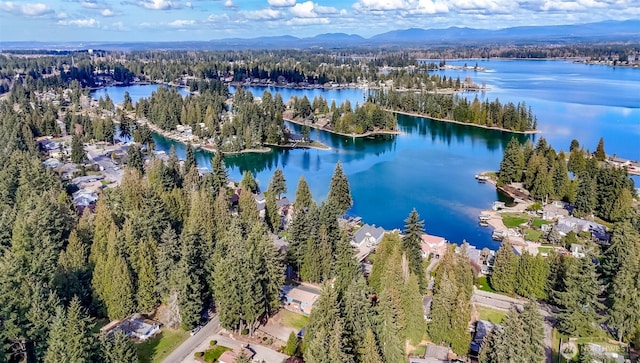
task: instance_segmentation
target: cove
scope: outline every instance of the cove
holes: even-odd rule
[[[478,213],[500,197],[492,185],[476,183],[473,176],[481,171],[498,169],[504,148],[514,134],[400,115],[398,119],[401,136],[355,139],[334,135],[313,129],[310,136],[331,147],[331,151],[311,150],[277,150],[262,154],[241,154],[224,157],[230,177],[238,181],[245,170],[253,171],[262,188],[266,187],[275,168],[282,168],[287,182],[287,196],[293,198],[299,177],[304,174],[316,202],[326,199],[329,182],[336,162],[340,160],[351,185],[354,205],[349,214],[362,216],[365,222],[382,226],[387,229],[402,228],[411,209],[415,208],[424,220],[427,233],[440,235],[457,244],[464,240],[479,247],[498,248],[499,244],[491,239],[491,229],[478,226]],[[487,72],[460,71],[446,70],[444,75],[464,78],[469,75],[477,83],[485,81],[491,92],[462,94],[469,98],[477,97],[499,98],[501,102],[526,102],[537,116],[541,134],[533,136],[518,136],[521,141],[528,137],[535,141],[542,135],[554,148],[567,150],[571,140],[575,138],[588,149],[594,150],[600,136],[604,136],[607,153],[640,160],[640,71],[571,63],[562,61],[478,60],[479,66],[487,68]],[[281,93],[285,102],[293,95],[300,97],[323,94],[329,101],[335,98],[337,104],[348,98],[353,105],[363,99],[365,91],[360,89],[340,90],[302,90],[277,88],[269,91]],[[184,157],[185,146],[154,134],[157,149],[167,151],[174,145],[180,157]],[[196,156],[199,166],[209,167],[211,154],[198,149]],[[266,87],[244,87],[259,98]],[[122,102],[111,93],[113,89],[105,89],[115,103]],[[447,62],[462,65],[470,60]],[[289,129],[299,130],[298,125],[288,124]],[[118,87],[118,92],[123,95],[125,87]],[[134,102],[139,98],[130,90]],[[145,97],[158,85],[152,85]]]

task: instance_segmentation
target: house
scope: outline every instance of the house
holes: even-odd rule
[[[479,354],[482,343],[484,339],[487,335],[490,332],[494,329],[501,329],[501,326],[484,320],[477,320],[474,334],[473,339],[470,345],[470,351],[475,357]]]
[[[286,309],[306,315],[310,315],[314,304],[319,297],[320,293],[319,289],[304,285],[293,286],[295,285],[286,285],[282,287],[281,298]]]
[[[555,227],[559,234],[564,237],[570,232],[572,231],[577,234],[581,232],[591,232],[593,238],[597,243],[599,240],[608,241],[608,239],[606,227],[598,223],[574,217],[567,217],[565,218],[559,218]]]
[[[113,321],[101,329],[101,333],[112,334],[118,331],[122,331],[127,336],[141,341],[145,341],[160,331],[160,323],[146,318],[139,314],[135,314],[121,321]]]
[[[355,247],[359,247],[363,245],[370,247],[377,245],[382,239],[384,235],[385,231],[382,227],[377,227],[370,225],[366,224],[355,233],[350,243]]]
[[[448,244],[446,238],[427,234],[422,234],[421,239],[421,252],[423,258],[427,258],[431,256],[435,258],[439,258],[443,256],[446,252]]]
[[[590,363],[612,362],[619,363],[625,363],[626,361],[624,356],[620,353],[607,351],[605,347],[601,345],[593,343],[586,343],[581,346],[581,349],[590,351],[594,358]]]
[[[409,360],[410,363],[450,363],[455,356],[450,350],[449,347],[441,346],[430,343],[426,347],[426,351],[424,357],[420,358],[410,357]]]
[[[571,244],[570,249],[572,256],[576,258],[584,258],[586,255],[584,250],[584,246],[583,246],[579,244]]]
[[[230,351],[226,351],[222,354],[218,360],[219,363],[233,363],[236,359],[242,352],[251,360],[255,355],[255,353],[250,349],[248,343],[247,346],[243,347]]]

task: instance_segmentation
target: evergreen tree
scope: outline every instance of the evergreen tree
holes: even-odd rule
[[[80,137],[78,134],[74,134],[72,138],[71,147],[71,161],[76,164],[80,164],[84,162],[87,158],[86,153],[84,149],[84,146]]]
[[[595,266],[590,258],[580,258],[572,261],[568,266],[564,283],[564,290],[556,292],[556,300],[560,309],[557,315],[559,331],[565,334],[573,336],[588,336],[598,329],[598,325],[601,320],[599,313],[603,306],[600,300],[599,296],[602,292],[602,288],[599,282]]]
[[[575,211],[579,215],[588,215],[592,213],[596,206],[596,201],[595,184],[593,179],[589,176],[587,172],[582,172],[578,179],[578,185],[576,198],[575,205]]]
[[[141,175],[144,174],[144,163],[143,156],[142,152],[140,148],[137,144],[131,144],[128,150],[127,157],[127,165],[130,167],[139,171]]]
[[[353,204],[349,183],[349,182],[343,171],[341,162],[337,162],[330,184],[330,188],[328,196],[328,203],[334,206],[339,215],[343,215]]]
[[[289,356],[294,356],[296,353],[298,349],[298,338],[294,332],[292,331],[289,336],[285,346],[283,349],[283,353]]]
[[[539,255],[533,256],[529,253],[526,250],[519,259],[516,271],[516,277],[515,292],[524,297],[534,297],[540,299],[545,298],[547,290],[546,288],[549,272],[548,265],[546,259]]]
[[[509,142],[505,149],[503,159],[500,164],[500,168],[498,174],[498,181],[501,183],[508,184],[514,182],[518,182],[522,180],[522,173],[525,166],[525,160],[522,148],[517,139],[514,136]]]
[[[125,335],[122,331],[118,331],[110,336],[106,335],[101,335],[99,340],[100,352],[100,361],[106,363],[138,363],[138,358],[137,351],[130,338]]]
[[[173,284],[179,293],[179,304],[182,329],[188,330],[193,328],[200,322],[200,315],[203,305],[203,298],[204,284],[202,278],[203,266],[201,244],[200,236],[195,232],[186,232],[181,238],[181,256],[175,276],[175,281]]]
[[[84,309],[77,298],[74,298],[66,310],[62,307],[58,308],[50,330],[48,347],[44,360],[47,363],[69,362],[72,363],[83,363],[89,361],[93,353],[94,339],[91,335],[92,320],[87,315]]]
[[[508,239],[505,239],[496,253],[493,272],[490,278],[491,287],[496,290],[502,292],[513,292],[516,284],[516,274],[518,263],[518,259],[513,252],[512,246]]]
[[[604,148],[604,141],[602,137],[599,140],[596,150],[594,154],[595,159],[599,161],[604,161],[606,158],[606,154]]]
[[[191,143],[187,143],[186,148],[186,153],[185,160],[183,166],[183,175],[187,175],[191,170],[191,168],[196,167],[197,167],[197,164],[193,147]]]
[[[295,200],[295,206],[296,210],[304,211],[308,210],[313,202],[312,196],[307,183],[303,175],[301,175],[297,186]]]
[[[277,205],[276,197],[275,193],[267,193],[266,198],[265,217],[267,224],[270,228],[273,233],[278,233],[280,229],[281,225],[281,217]]]
[[[155,259],[156,251],[155,241],[147,239],[142,241],[138,249],[138,268],[137,291],[137,295],[138,311],[145,312],[149,312],[154,309],[158,301],[156,288],[157,290],[156,257]]]
[[[370,328],[366,330],[363,343],[359,352],[360,359],[359,360],[360,362],[375,363],[383,363],[378,348],[373,331]]]
[[[617,275],[613,280],[608,297],[609,306],[608,313],[609,317],[608,320],[610,325],[616,329],[617,337],[619,341],[630,341],[640,325],[640,294],[640,261],[636,254],[633,259],[622,265]]]
[[[275,171],[269,184],[268,188],[268,192],[276,195],[279,200],[281,195],[282,194],[287,192],[286,183],[282,170],[278,168]]]
[[[423,265],[421,244],[422,242],[422,234],[424,234],[424,221],[420,220],[420,217],[417,211],[413,209],[407,219],[405,219],[405,224],[404,235],[402,239],[402,243],[403,251],[406,253],[411,271],[416,275],[420,289],[422,292],[426,291],[427,284],[424,265]]]
[[[242,179],[240,183],[241,186],[248,190],[252,193],[257,193],[258,189],[258,185],[254,177],[253,173],[247,170],[248,171],[244,171]]]

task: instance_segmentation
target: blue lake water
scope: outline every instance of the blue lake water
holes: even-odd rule
[[[232,178],[239,179],[245,170],[252,171],[261,185],[265,188],[275,168],[282,168],[287,181],[288,195],[293,198],[299,177],[304,174],[316,201],[325,200],[335,163],[340,160],[351,183],[354,205],[349,214],[362,216],[365,222],[383,226],[387,229],[402,228],[411,209],[415,207],[424,220],[427,232],[445,237],[454,242],[465,240],[480,247],[498,248],[498,244],[491,240],[491,229],[478,226],[477,217],[481,210],[488,208],[499,197],[492,185],[476,183],[473,176],[482,170],[497,170],[504,148],[513,134],[398,115],[401,136],[372,139],[352,139],[314,130],[310,136],[332,147],[331,151],[311,150],[276,150],[270,153],[227,156],[225,160]],[[539,118],[538,126],[543,136],[557,149],[567,150],[572,139],[577,139],[587,148],[594,150],[601,135],[605,138],[605,148],[608,153],[640,160],[640,70],[593,66],[557,61],[513,61],[491,60],[477,62],[488,72],[458,71],[444,70],[446,76],[472,77],[476,83],[484,82],[492,89],[477,96],[514,102],[525,101]],[[292,95],[313,97],[321,94],[329,100],[335,99],[338,104],[347,98],[354,104],[363,100],[364,90],[313,90],[271,89],[271,93],[280,92],[286,102]],[[157,149],[167,151],[174,144],[180,157],[184,156],[184,146],[155,134]],[[134,86],[128,88],[134,102],[142,96],[148,96],[156,86]],[[104,89],[116,103],[121,102],[125,88]],[[208,167],[211,156],[209,152],[199,151],[195,154],[199,165]],[[266,87],[247,87],[256,96],[261,96]],[[460,65],[474,61],[447,62]],[[147,87],[144,94],[136,87]],[[290,128],[297,130],[298,126],[289,124]]]

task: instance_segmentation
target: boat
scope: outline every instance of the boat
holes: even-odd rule
[[[478,174],[476,174],[475,177],[476,180],[478,180],[478,182],[482,182],[482,183],[486,182],[490,180],[489,176]]]

